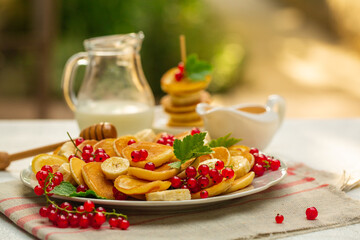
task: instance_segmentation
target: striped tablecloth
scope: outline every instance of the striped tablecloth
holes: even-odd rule
[[[216,206],[190,212],[146,215],[139,212],[129,214],[130,228],[126,231],[111,229],[107,223],[102,226],[100,230],[73,228],[62,229],[54,227],[46,218],[41,218],[38,214],[39,208],[45,204],[44,197],[39,197],[17,180],[0,184],[0,210],[17,225],[38,238],[47,240],[60,239],[119,239],[232,239],[269,238],[275,238],[342,226],[360,222],[360,202],[349,198],[342,192],[329,183],[336,182],[337,176],[309,168],[301,164],[294,164],[289,167],[287,177],[280,183],[263,192],[227,202],[220,206]],[[306,207],[315,206],[319,212],[318,218],[313,221],[307,220],[305,216]],[[275,224],[275,217],[278,212],[286,218],[282,224]]]

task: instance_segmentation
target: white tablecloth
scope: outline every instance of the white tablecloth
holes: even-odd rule
[[[301,162],[316,169],[329,171],[341,174],[343,170],[345,170],[360,178],[360,119],[340,119],[296,120],[290,119],[285,121],[283,125],[275,136],[272,142],[265,151],[269,154],[276,156],[286,161]],[[12,153],[57,142],[62,141],[67,139],[67,131],[73,136],[77,136],[79,132],[75,121],[69,120],[0,120],[0,150]],[[357,239],[360,231],[360,224],[289,237],[286,239]],[[22,230],[1,214],[0,217],[0,239],[32,239],[32,236]],[[14,162],[8,167],[7,171],[0,172],[0,182],[3,182],[19,178],[20,171],[25,168],[30,164],[31,158],[28,158]],[[348,193],[350,197],[360,200],[360,187]]]

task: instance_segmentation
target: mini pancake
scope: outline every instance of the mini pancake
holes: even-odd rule
[[[113,192],[113,185],[112,181],[106,179],[101,169],[101,162],[92,162],[84,165],[82,169],[82,175],[86,185],[98,195],[102,197],[104,197],[108,199],[114,199]]]
[[[177,174],[181,170],[172,168],[167,164],[169,163],[164,163],[161,167],[157,168],[153,171],[141,168],[133,167],[129,167],[128,171],[128,175],[131,175],[140,179],[151,181],[161,180],[165,180],[169,179]]]
[[[178,113],[171,113],[167,112],[170,116],[170,118],[172,121],[184,123],[188,122],[192,122],[201,120],[201,118],[197,113],[197,112]]]
[[[94,150],[94,151],[99,148],[101,148],[105,150],[106,154],[108,154],[110,157],[117,156],[117,155],[114,149],[114,143],[116,139],[114,138],[108,138],[100,141],[93,146]]]
[[[86,163],[82,160],[78,158],[74,157],[70,159],[70,168],[71,174],[73,178],[78,185],[86,185],[82,175],[82,169],[83,167]]]
[[[158,167],[165,163],[170,161],[174,156],[173,149],[172,147],[161,144],[149,142],[138,142],[133,144],[132,144],[124,148],[122,151],[123,156],[129,160],[130,164],[130,166],[135,167],[144,168],[145,164],[149,162],[155,163],[153,164],[157,167]],[[140,149],[145,149],[148,153],[146,160],[137,162],[134,162],[131,157],[131,153],[136,150],[142,150]]]
[[[216,158],[223,161],[225,166],[228,166],[230,163],[230,153],[228,149],[224,147],[216,147],[211,149],[214,151],[211,155],[214,158]]]
[[[77,146],[77,148],[81,150],[82,151],[85,145],[89,145],[93,146],[99,141],[95,140],[84,140],[82,143]],[[80,158],[81,158],[81,152],[77,152],[76,156]]]
[[[145,180],[138,179],[132,176],[126,175],[121,175],[115,180],[114,184],[115,188],[121,192],[122,192],[128,195],[140,194],[144,194],[152,192],[161,191],[168,189],[171,186],[171,182],[167,181],[158,181],[160,180],[150,182]]]
[[[228,149],[230,153],[231,156],[234,156],[243,155],[243,153],[251,151],[249,150],[251,149],[247,146],[243,145],[234,145],[228,148]]]
[[[187,94],[199,91],[207,88],[211,80],[211,76],[207,75],[203,81],[192,82],[185,78],[184,78],[180,81],[176,81],[175,79],[175,75],[179,69],[175,68],[171,68],[162,76],[161,81],[161,87],[164,92],[172,94]]]
[[[208,197],[211,197],[219,195],[227,191],[231,186],[234,181],[235,177],[230,178],[232,179],[227,179],[225,178],[219,183],[210,187],[204,189],[202,190],[206,190],[208,193]],[[191,198],[194,199],[200,199],[200,192],[202,191],[199,191],[199,192],[191,194]]]
[[[177,95],[170,94],[171,103],[175,106],[183,106],[196,104],[200,102],[201,100],[201,92],[203,91],[200,91],[189,94],[185,94]]]
[[[180,122],[174,121],[171,117],[168,122],[168,126],[175,127],[202,127],[203,125],[203,121],[202,119],[189,122]]]
[[[192,104],[182,105],[177,105],[173,104],[172,99],[170,95],[165,95],[167,96],[162,97],[160,102],[163,107],[164,107],[165,111],[173,113],[190,112],[195,111],[198,103],[203,102],[210,103],[211,101],[210,96],[207,92],[205,93],[200,95],[200,100]]]
[[[127,135],[128,136],[124,136],[117,138],[114,142],[114,151],[116,152],[117,156],[119,156],[123,157],[122,154],[122,150],[126,147],[128,146],[128,142],[131,140],[135,140],[135,142],[138,142],[137,138],[135,136]]]
[[[240,178],[236,179],[231,185],[230,188],[225,192],[228,193],[229,193],[237,191],[246,187],[251,184],[255,176],[254,172],[250,172]]]

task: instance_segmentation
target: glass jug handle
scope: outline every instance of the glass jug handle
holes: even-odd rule
[[[80,52],[70,57],[65,66],[62,79],[62,87],[65,100],[68,105],[72,111],[76,111],[77,100],[75,94],[73,90],[73,84],[77,68],[82,65],[88,65],[88,53],[84,52]]]

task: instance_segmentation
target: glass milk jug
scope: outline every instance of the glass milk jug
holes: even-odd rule
[[[69,107],[73,110],[80,129],[84,128],[97,123],[106,121],[112,123],[117,129],[118,135],[133,134],[142,129],[152,127],[154,104],[154,97],[145,77],[143,72],[139,53],[144,36],[142,32],[119,35],[113,35],[88,39],[84,41],[84,46],[87,52],[81,52],[74,55],[67,61],[63,74],[62,85],[65,99]],[[84,78],[77,95],[74,93],[73,84],[77,68],[81,65],[86,65],[86,70]]]

